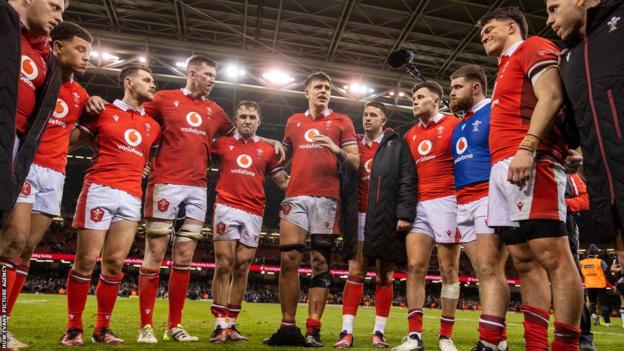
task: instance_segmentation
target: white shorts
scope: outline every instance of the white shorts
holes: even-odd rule
[[[98,230],[108,230],[111,223],[125,220],[138,222],[141,218],[141,200],[124,191],[93,183],[85,183],[78,198],[73,224],[74,228]]]
[[[423,201],[419,201],[417,206],[416,217],[412,225],[411,232],[415,232],[427,235],[434,239],[436,243],[461,243],[461,236],[457,230],[457,205],[455,195],[445,197]]]
[[[185,217],[204,222],[205,220],[207,208],[207,191],[205,187],[170,184],[150,184],[146,190],[145,205],[145,217],[152,218],[170,220],[174,220],[178,211],[180,206],[184,204],[185,212]]]
[[[522,188],[507,181],[508,171],[511,157],[494,164],[491,169],[489,187],[488,225],[492,227],[518,227],[517,221],[533,219],[566,221],[565,191],[567,179],[564,166],[549,159],[538,159],[534,165],[528,182]]]
[[[364,242],[365,240],[365,231],[366,217],[366,213],[358,213],[358,232],[357,230],[358,236],[357,241],[360,242]]]
[[[33,163],[30,167],[28,175],[22,186],[21,191],[17,200],[18,203],[29,203],[33,205],[33,212],[37,212],[59,217],[60,213],[65,177],[64,174],[48,168]]]
[[[460,234],[462,243],[468,243],[476,240],[476,235],[487,234],[494,234],[495,230],[488,226],[488,197],[485,196],[480,199],[464,204],[458,204],[457,217],[457,227]]]
[[[262,225],[262,217],[239,209],[222,204],[215,204],[213,223],[213,241],[230,240],[236,240],[245,245],[245,246],[257,248]]]
[[[339,218],[338,203],[336,199],[324,197],[304,196],[296,196],[292,197],[287,197],[281,202],[280,218],[288,221],[298,226],[310,234],[340,234],[339,225]]]

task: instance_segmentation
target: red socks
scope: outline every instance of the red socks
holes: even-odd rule
[[[235,321],[237,318],[241,310],[241,305],[236,305],[228,304],[226,308],[226,318],[229,318]]]
[[[357,313],[358,307],[362,299],[364,287],[363,278],[357,275],[349,275],[346,282],[344,286],[343,295],[343,304],[342,315],[351,315],[355,316]]]
[[[317,320],[310,318],[309,317],[306,321],[306,332],[308,333],[312,333],[316,330],[320,330],[321,328],[321,322]],[[284,324],[284,320],[282,323]]]
[[[11,291],[7,290],[8,294],[7,309],[7,316],[10,316],[15,303],[18,297],[22,290],[27,278],[29,269],[29,265],[20,264],[22,265],[16,266],[16,274],[14,282]]]
[[[7,295],[10,294],[15,283],[16,279],[16,267],[21,264],[21,258],[16,258],[0,257],[0,266],[6,267],[6,282],[0,282],[1,283],[6,283],[6,289]]]
[[[496,316],[488,315],[481,315],[479,322],[479,329],[480,340],[488,343],[494,345],[498,345],[501,340],[503,340],[503,334],[505,330],[505,318]]]
[[[159,275],[160,269],[155,269],[144,267],[140,267],[138,288],[139,286],[139,300],[141,323],[141,328],[147,325],[153,325],[153,312],[155,301],[157,294],[160,280]]]
[[[552,344],[552,351],[574,351],[579,350],[579,343],[580,329],[574,326],[559,322],[554,322],[555,330],[555,335],[554,340]]]
[[[408,323],[409,333],[413,333],[414,332],[418,333],[422,333],[423,327],[422,329],[423,321],[423,310],[421,309],[412,309],[408,311]]]
[[[455,317],[453,316],[446,316],[442,315],[440,318],[440,327],[439,334],[442,338],[443,337],[451,338],[452,336],[453,327],[455,322]]]
[[[101,328],[109,328],[110,318],[114,308],[122,279],[123,279],[124,273],[120,273],[115,276],[106,276],[100,273],[99,281],[96,289],[97,309],[97,315],[95,329],[98,330]]]
[[[190,266],[182,267],[172,266],[168,284],[169,302],[168,329],[174,328],[179,324],[181,324],[182,318],[182,313],[188,289],[190,277]]]
[[[66,286],[67,286],[67,303],[68,321],[67,328],[70,329],[76,328],[83,329],[82,316],[86,302],[91,282],[91,275],[82,275],[71,269],[68,274]]]
[[[375,304],[376,316],[384,317],[388,317],[391,309],[393,298],[393,281],[392,280],[383,284],[378,280],[376,284],[375,297]]]
[[[526,346],[526,350],[535,351],[548,351],[548,328],[549,316],[548,312],[532,306],[522,304],[521,309],[524,315],[524,335]],[[578,334],[577,336],[577,343],[578,341]]]

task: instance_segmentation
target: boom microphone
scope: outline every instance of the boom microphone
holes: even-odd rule
[[[388,63],[390,67],[397,69],[402,68],[410,74],[414,79],[418,80],[427,81],[427,79],[422,75],[417,66],[415,62],[416,55],[413,51],[406,49],[400,49],[391,53],[388,58]],[[441,101],[443,105],[447,107],[450,112],[450,108],[446,100],[442,97]]]

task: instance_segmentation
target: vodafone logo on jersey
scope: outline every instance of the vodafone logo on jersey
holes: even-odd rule
[[[239,167],[246,169],[250,167],[253,163],[252,159],[249,155],[245,154],[242,154],[237,157],[236,161]]]
[[[38,68],[34,61],[28,56],[26,55],[22,55],[21,58],[21,72],[24,77],[31,81],[35,80],[38,76],[39,73]]]
[[[431,141],[428,140],[424,140],[420,142],[418,146],[418,151],[420,155],[425,156],[430,153],[432,149],[432,145]]]
[[[309,129],[304,133],[304,137],[306,141],[310,143],[314,142],[314,138],[320,134],[321,133],[317,130],[319,129],[311,128],[313,129]]]
[[[202,118],[200,114],[196,112],[192,111],[193,112],[189,112],[186,116],[186,120],[189,125],[193,127],[199,127],[202,123]]]
[[[129,145],[133,147],[140,145],[142,141],[142,137],[140,133],[135,129],[129,129],[125,131],[124,136],[125,142]]]
[[[372,159],[370,159],[364,163],[364,168],[367,173],[370,174],[372,169]]]
[[[466,138],[464,137],[460,137],[462,138],[459,138],[456,144],[456,153],[459,155],[463,154],[466,150],[468,146],[468,142]]]
[[[67,105],[65,101],[59,98],[56,103],[53,113],[52,112],[53,117],[61,119],[62,118],[66,117],[69,111],[68,105]]]

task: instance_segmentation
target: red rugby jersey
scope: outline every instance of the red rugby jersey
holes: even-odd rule
[[[32,43],[39,45],[42,38],[30,38],[26,29],[22,27],[21,42],[21,67],[18,84],[18,95],[16,119],[16,130],[19,136],[23,136],[28,129],[30,121],[31,115],[34,109],[36,101],[36,92],[45,82],[47,71],[47,66],[45,58],[42,54],[42,50],[49,50],[49,46],[45,45],[38,49]]]
[[[80,118],[83,108],[89,97],[85,89],[78,83],[73,80],[69,80],[62,83],[54,111],[50,117],[46,128],[34,158],[34,163],[64,174],[67,161],[67,156],[70,137],[71,132],[75,124]]]
[[[311,196],[319,196],[340,199],[340,188],[338,172],[338,162],[335,155],[326,148],[313,141],[314,137],[320,134],[326,135],[337,145],[341,147],[357,144],[353,123],[348,116],[327,110],[314,120],[309,112],[294,114],[287,120],[283,144],[291,151],[292,161],[291,176],[286,194],[287,197],[304,195]]]
[[[142,109],[137,112],[121,100],[115,100],[114,104],[107,104],[97,119],[89,123],[79,125],[80,128],[94,136],[97,143],[96,152],[91,167],[86,171],[85,183],[94,183],[124,191],[138,198],[142,197],[142,190],[141,186],[143,169],[149,157],[152,147],[160,138],[160,126]]]
[[[384,135],[382,132],[375,140],[371,140],[365,135],[357,135],[359,153],[360,157],[358,190],[358,213],[366,213],[367,211],[368,194],[370,185],[370,180],[373,161],[376,151]]]
[[[546,68],[557,64],[559,52],[558,47],[548,40],[538,37],[531,37],[523,41],[519,42],[510,48],[500,57],[496,82],[493,92],[490,125],[489,144],[492,164],[514,156],[520,144],[528,131],[530,122],[537,100],[533,89],[532,80],[536,79]],[[551,156],[561,163],[567,152],[561,130],[561,122],[559,118],[553,125],[551,132],[538,147],[538,152]]]
[[[234,127],[224,111],[218,104],[204,97],[193,99],[190,91],[184,88],[175,90],[161,90],[155,94],[154,101],[145,104],[145,111],[160,123],[162,130],[162,140],[151,170],[150,184],[173,184],[206,187],[206,171],[209,161],[211,144],[216,135],[226,135],[232,132]]]
[[[264,182],[266,175],[272,175],[283,169],[279,164],[273,147],[255,136],[245,142],[237,132],[232,136],[219,137],[213,144],[212,155],[220,160],[218,183],[216,187],[217,196],[216,202],[239,209],[259,216],[263,216],[265,205],[265,197]]]
[[[454,127],[461,121],[460,119],[449,115],[437,114],[425,125],[419,122],[415,125],[405,134],[404,138],[408,145],[415,163],[418,179],[418,197],[419,201],[429,200],[449,196],[455,194],[453,159],[451,151],[451,138]]]

